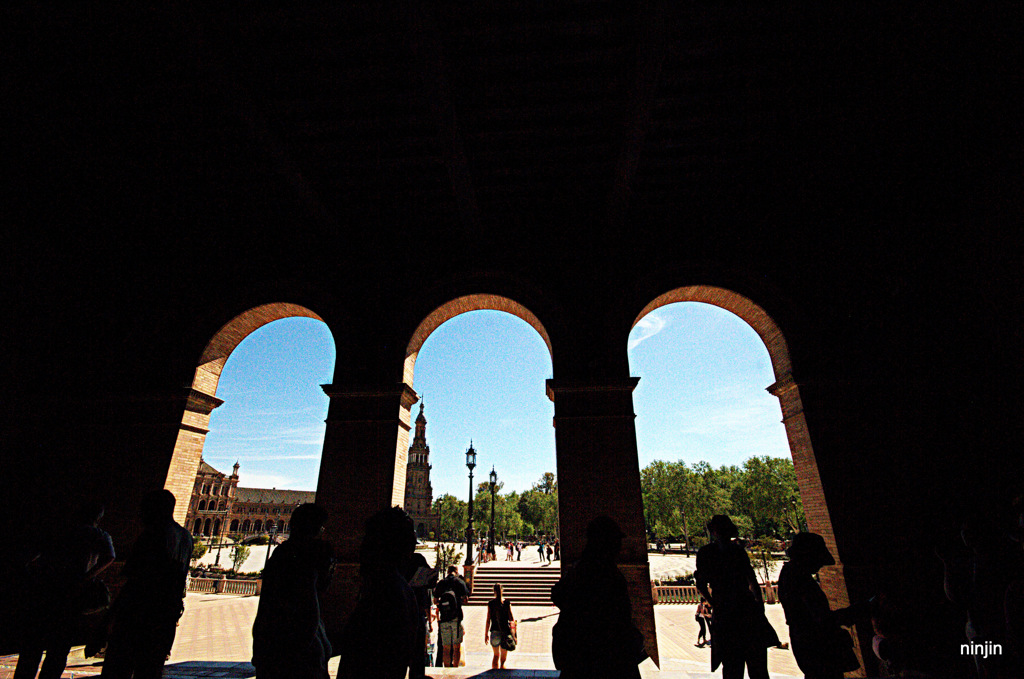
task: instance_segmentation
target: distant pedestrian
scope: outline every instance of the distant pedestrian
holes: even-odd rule
[[[546,553],[545,546],[543,542],[538,542],[538,550],[539,562],[542,563],[546,562],[545,553]]]
[[[750,679],[768,679],[767,660],[767,647],[779,645],[778,636],[766,618],[761,590],[746,552],[736,541],[738,533],[734,523],[726,515],[715,515],[706,526],[714,541],[698,550],[695,578],[698,591],[711,603],[713,610],[713,633],[711,641],[711,668],[714,672],[721,663],[723,670],[723,679],[742,679],[745,665]]]
[[[631,603],[625,578],[616,566],[616,559],[621,549],[623,534],[616,523],[608,516],[599,516],[590,522],[586,530],[587,542],[580,560],[563,569],[561,578],[552,590],[552,601],[560,609],[559,618],[552,631],[552,658],[563,679],[640,679],[638,664],[647,657],[642,635],[632,621]]]
[[[398,506],[379,511],[367,520],[364,539],[359,553],[361,584],[358,602],[340,637],[338,679],[404,679],[411,668],[424,663],[424,648],[421,629],[425,623],[412,589],[399,571],[415,553],[416,537],[412,519]]]
[[[516,550],[516,561],[521,561],[522,545],[522,541],[517,541],[515,546]]]
[[[702,647],[707,644],[707,628],[710,616],[710,606],[704,597],[700,596],[699,602],[696,608],[695,615],[695,619],[699,626],[696,647]]]
[[[485,644],[489,643],[493,652],[492,669],[504,669],[508,651],[515,649],[515,620],[511,610],[511,605],[509,601],[502,598],[502,584],[494,583],[494,598],[488,602],[488,609],[485,624]]]
[[[173,644],[177,623],[184,610],[185,585],[193,546],[192,536],[172,518],[176,499],[170,491],[162,489],[147,493],[142,500],[141,512],[144,528],[121,571],[126,581],[112,608],[112,627],[103,664],[102,677],[116,679],[156,679],[162,676],[163,666]]]
[[[116,558],[110,535],[97,527],[105,511],[99,502],[86,502],[77,509],[73,516],[72,525],[62,532],[56,541],[34,557],[28,567],[33,576],[36,598],[28,618],[20,621],[25,640],[20,651],[14,679],[31,679],[35,676],[44,652],[46,657],[39,675],[40,679],[58,679],[63,673],[74,635],[82,623],[84,614],[109,604],[109,594],[104,584],[94,579]]]
[[[560,560],[560,541],[556,538],[553,545],[553,560]]]
[[[321,538],[327,518],[327,512],[314,503],[305,503],[296,508],[292,515],[289,539],[275,549],[264,570],[261,598],[253,627],[253,660],[257,679],[324,679],[328,678],[327,663],[333,652],[321,618],[320,596],[328,586],[333,565],[332,548]]]
[[[546,547],[546,556],[548,563],[551,563],[553,555],[553,548],[551,544],[549,543]]]

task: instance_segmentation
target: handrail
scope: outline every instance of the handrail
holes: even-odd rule
[[[674,603],[685,604],[698,604],[701,596],[695,585],[670,586],[652,585],[652,597],[655,604],[663,603],[668,604]],[[763,600],[768,603],[776,603],[775,585],[768,585],[761,583]]]

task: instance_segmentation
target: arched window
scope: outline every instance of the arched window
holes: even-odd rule
[[[243,522],[242,527],[242,531],[245,532],[249,532],[251,529],[251,525],[250,520],[247,519]]]
[[[199,535],[201,531],[202,523],[201,519],[197,518],[194,523],[192,533],[195,535]]]
[[[201,511],[205,511],[206,507],[206,501],[201,499],[198,505],[198,510]]]
[[[214,521],[213,528],[213,535],[220,535],[220,531],[221,523],[219,519]]]
[[[284,527],[285,525],[283,520],[279,520],[277,523],[277,529],[278,533],[284,532]]]
[[[237,532],[239,528],[239,522],[237,518],[230,523],[229,530],[231,532]]]
[[[261,532],[262,530],[263,524],[261,520],[256,520],[253,526],[253,530],[256,532]]]
[[[203,533],[206,537],[211,535],[211,519],[206,519],[205,523],[204,521]]]

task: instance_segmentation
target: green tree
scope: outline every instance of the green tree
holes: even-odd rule
[[[243,565],[250,555],[250,550],[249,546],[240,544],[235,546],[232,556],[232,570],[237,573],[239,568]]]
[[[464,538],[464,531],[466,524],[467,504],[448,493],[435,499],[433,505],[434,514],[440,518],[440,527],[441,539],[458,541]]]
[[[750,457],[744,464],[741,481],[734,490],[733,499],[735,508],[750,519],[752,530],[755,536],[780,536],[786,532],[797,533],[804,520],[794,467],[790,459],[763,457]]]
[[[439,542],[435,547],[435,567],[438,572],[440,577],[444,577],[447,571],[448,565],[461,565],[463,557],[463,552],[459,551],[455,544],[447,545]]]
[[[196,540],[194,543],[191,559],[194,563],[195,562],[202,558],[206,553],[208,549],[205,543],[200,540]]]

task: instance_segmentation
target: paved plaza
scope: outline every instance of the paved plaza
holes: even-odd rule
[[[251,629],[259,601],[258,597],[190,593],[164,677],[168,679],[190,679],[194,677],[221,677],[231,679],[246,679],[254,676],[250,661],[252,649]],[[558,618],[558,609],[551,606],[519,607],[513,602],[513,611],[518,621],[519,643],[516,651],[509,653],[505,672],[490,672],[492,654],[484,639],[485,606],[465,607],[465,646],[466,666],[459,668],[429,668],[428,676],[456,679],[497,676],[515,679],[530,677],[557,677],[550,654],[551,629]],[[660,671],[650,659],[640,666],[645,679],[702,679],[721,676],[721,672],[710,673],[710,647],[696,648],[697,625],[693,605],[672,604],[655,606],[661,663]],[[768,649],[769,669],[774,679],[801,676],[789,649]],[[64,677],[90,677],[100,675],[102,659],[86,659],[73,653]],[[783,641],[788,643],[788,631],[780,605],[766,606],[769,619]],[[651,555],[652,569],[686,568],[685,557]],[[0,659],[0,679],[12,676],[16,655]],[[329,666],[333,677],[336,673],[339,658],[333,658]],[[531,559],[517,564],[524,566],[537,566],[534,554]],[[499,561],[495,565],[508,566],[509,562]]]

